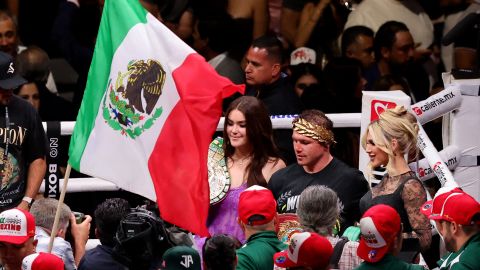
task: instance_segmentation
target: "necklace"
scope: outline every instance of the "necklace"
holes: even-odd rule
[[[5,142],[5,147],[4,151],[3,156],[0,173],[1,173],[2,180],[3,179],[5,171],[7,160],[8,162],[9,143],[10,136],[8,135],[10,134],[9,130],[10,122],[8,110],[8,107],[5,107],[5,117],[6,127],[5,131],[7,135]]]
[[[233,163],[239,162],[237,163],[241,166],[245,165],[244,164],[244,162],[249,161],[250,161],[251,157],[251,155],[249,155],[243,158],[234,159],[232,156],[232,159]]]

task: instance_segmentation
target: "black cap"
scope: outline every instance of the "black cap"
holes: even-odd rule
[[[160,269],[173,270],[181,270],[185,269],[200,270],[201,268],[201,260],[199,254],[196,250],[191,247],[187,246],[174,246],[165,251],[162,258],[162,264]]]
[[[28,82],[24,78],[17,74],[15,64],[12,57],[8,54],[0,51],[0,90],[8,90],[15,89]]]

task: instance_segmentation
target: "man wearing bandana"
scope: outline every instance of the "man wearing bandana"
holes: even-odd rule
[[[351,226],[360,219],[359,202],[360,198],[368,191],[368,184],[363,175],[359,170],[350,167],[343,162],[331,155],[330,148],[335,144],[332,121],[325,116],[325,114],[317,110],[307,110],[294,119],[293,124],[293,132],[292,137],[297,163],[289,166],[276,172],[271,178],[267,186],[272,192],[277,201],[277,213],[295,213],[297,208],[299,196],[304,189],[311,185],[323,185],[328,187],[336,192],[343,206],[343,210],[341,214],[341,233],[349,226]]]

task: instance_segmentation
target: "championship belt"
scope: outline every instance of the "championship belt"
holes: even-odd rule
[[[210,191],[210,204],[216,204],[224,199],[230,187],[231,181],[226,162],[223,147],[223,138],[217,137],[219,138],[214,139],[209,146],[207,166],[208,170],[208,179]]]
[[[277,234],[277,238],[282,242],[285,244],[289,245],[290,243],[291,237],[296,233],[300,233],[304,231],[301,225],[298,220],[298,216],[296,214],[292,213],[284,213],[282,214],[278,214],[277,217],[277,222],[275,226],[275,230]]]

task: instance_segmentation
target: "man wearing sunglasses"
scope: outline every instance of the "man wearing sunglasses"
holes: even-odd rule
[[[395,21],[388,21],[381,26],[375,35],[374,44],[374,50],[376,62],[367,72],[366,78],[368,81],[368,85],[373,85],[376,80],[382,76],[388,75],[392,75],[400,78],[404,78],[408,84],[410,89],[412,101],[415,102],[426,99],[429,95],[430,83],[428,75],[421,65],[414,59],[416,44],[408,28],[404,23]]]

